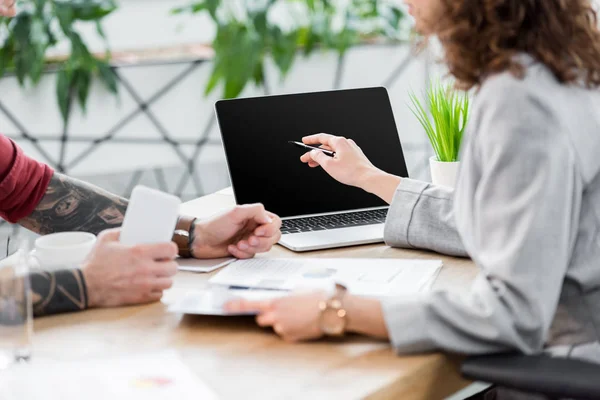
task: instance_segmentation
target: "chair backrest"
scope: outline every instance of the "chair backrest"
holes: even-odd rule
[[[600,365],[575,359],[554,358],[546,355],[529,356],[510,354],[500,354],[502,355],[482,356],[472,357],[465,360],[460,371],[466,378],[490,383],[530,393],[541,394],[555,398],[600,399]]]

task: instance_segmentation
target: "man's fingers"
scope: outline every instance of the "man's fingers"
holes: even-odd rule
[[[272,222],[268,224],[262,225],[256,228],[254,232],[255,235],[261,237],[271,237],[279,232],[282,225],[281,219],[277,215],[268,212],[269,217],[272,219]]]
[[[165,277],[161,277],[156,279],[153,285],[153,292],[161,292],[163,291],[171,288],[173,284],[173,280],[170,278]]]
[[[156,302],[161,300],[163,296],[163,291],[161,290],[159,291],[154,291],[144,294],[139,301],[134,302],[136,303],[151,303]]]
[[[112,229],[108,229],[101,232],[98,236],[98,242],[104,243],[107,242],[111,242],[118,241],[119,239],[121,230],[119,228],[116,228]]]
[[[278,242],[281,236],[281,233],[277,233],[276,235],[271,237],[265,238],[260,238],[253,236],[250,237],[248,241],[250,248],[248,251],[252,251],[256,253],[259,252],[261,253],[270,250],[274,244]]]
[[[308,136],[302,138],[303,143],[309,145],[324,145],[329,147],[330,149],[335,150],[335,146],[334,142],[337,137],[333,135],[322,133]]]
[[[173,261],[157,261],[152,265],[151,270],[154,275],[158,277],[171,277],[176,274],[178,270],[178,266],[177,262]]]
[[[228,252],[234,257],[240,259],[249,259],[254,257],[254,253],[247,251],[240,250],[239,248],[233,245],[229,245],[228,248]]]
[[[178,253],[178,249],[176,244],[172,242],[167,243],[147,244],[138,245],[133,247],[133,251],[137,253],[141,256],[150,258],[154,260],[171,260],[175,259]]]
[[[262,204],[252,204],[248,205],[237,206],[232,212],[232,216],[237,223],[241,223],[249,220],[253,220],[259,224],[267,224],[272,222],[272,219],[266,211]]]

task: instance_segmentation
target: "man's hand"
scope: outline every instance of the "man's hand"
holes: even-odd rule
[[[0,0],[0,16],[5,17],[14,17],[16,13],[16,0]]]
[[[151,245],[125,246],[118,241],[120,230],[112,229],[100,233],[97,244],[83,266],[82,270],[86,282],[88,294],[88,307],[111,307],[152,302],[160,300],[164,291],[172,286],[172,277],[177,271],[177,264],[174,260],[178,251],[177,246],[173,242]]]
[[[237,258],[243,259],[252,258],[255,254],[269,251],[273,245],[277,243],[281,236],[281,219],[274,214],[265,211],[264,206],[260,204],[238,206],[231,210],[208,220],[198,222],[195,227],[195,239],[192,246],[192,252],[195,258],[217,258],[231,255]]]

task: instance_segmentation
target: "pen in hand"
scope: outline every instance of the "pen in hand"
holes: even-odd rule
[[[334,157],[335,156],[335,152],[328,150],[304,144],[304,143],[293,141],[288,141],[288,143],[304,149],[309,151],[313,150],[317,150],[322,152],[326,155],[330,157]]]

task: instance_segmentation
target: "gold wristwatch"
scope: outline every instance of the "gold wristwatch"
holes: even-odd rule
[[[194,225],[197,218],[188,216],[181,216],[178,221],[172,240],[174,242],[177,244],[179,251],[179,256],[183,258],[193,258],[192,245],[194,241]]]
[[[320,316],[319,321],[320,327],[323,333],[328,336],[344,336],[347,324],[347,314],[343,304],[343,298],[347,292],[347,288],[340,284],[336,284],[335,292],[333,296],[326,300],[319,302]]]

